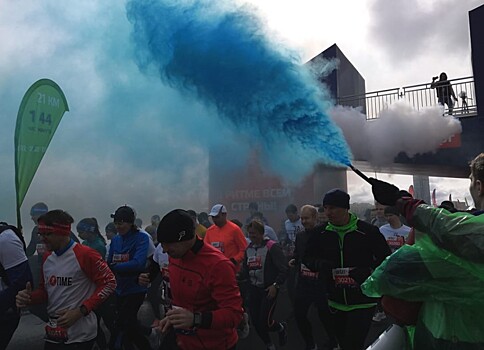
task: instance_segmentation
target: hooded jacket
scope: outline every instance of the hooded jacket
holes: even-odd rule
[[[360,286],[371,273],[391,252],[385,239],[377,227],[360,220],[350,212],[350,219],[348,224],[343,226],[336,226],[329,223],[320,234],[314,234],[309,238],[306,250],[302,260],[307,267],[322,274],[321,278],[327,281],[329,305],[339,310],[346,311],[375,306],[378,299],[365,296],[361,291]]]

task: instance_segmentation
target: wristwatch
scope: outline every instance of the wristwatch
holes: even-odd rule
[[[277,282],[274,282],[272,285],[277,289],[281,288],[280,287],[278,283],[277,285]]]
[[[197,327],[201,326],[202,322],[202,314],[199,312],[195,312],[193,318],[193,327]]]
[[[85,305],[81,305],[79,308],[80,311],[84,317],[88,315],[89,313],[89,312]]]

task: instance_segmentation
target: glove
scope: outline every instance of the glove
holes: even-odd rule
[[[389,183],[375,179],[376,178],[370,178],[369,180],[372,186],[372,192],[375,200],[381,204],[389,206],[395,206],[397,200],[401,198],[402,196],[399,189],[395,186]]]
[[[355,267],[354,269],[350,270],[349,275],[352,278],[359,284],[361,285],[371,274],[372,273],[372,269],[368,267]]]

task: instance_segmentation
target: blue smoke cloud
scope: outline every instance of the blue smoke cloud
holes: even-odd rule
[[[264,163],[277,173],[287,178],[288,168],[298,178],[309,173],[316,162],[339,166],[350,164],[350,152],[339,128],[333,123],[325,112],[331,104],[325,94],[307,70],[299,65],[294,58],[276,47],[264,32],[262,23],[253,10],[245,6],[235,7],[230,2],[210,1],[133,0],[127,3],[127,15],[134,28],[132,35],[136,46],[137,62],[141,70],[151,75],[155,69],[163,82],[190,96],[194,96],[209,106],[215,106],[219,116],[230,123],[241,135],[261,150]]]

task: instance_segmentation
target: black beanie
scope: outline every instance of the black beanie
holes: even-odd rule
[[[341,208],[344,208],[349,209],[350,207],[349,203],[350,199],[350,197],[347,193],[340,189],[332,189],[325,194],[323,201],[323,206],[330,205]]]
[[[160,222],[157,229],[157,238],[158,242],[163,243],[174,243],[189,240],[193,238],[195,234],[194,225],[193,219],[190,216],[187,211],[180,209],[175,209],[164,216]]]
[[[120,207],[116,210],[114,214],[111,214],[111,218],[112,217],[114,222],[121,222],[133,224],[135,220],[135,216],[134,210],[130,207],[125,205]]]

